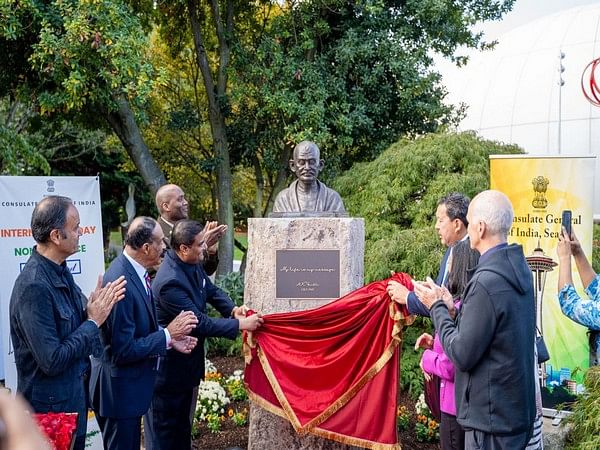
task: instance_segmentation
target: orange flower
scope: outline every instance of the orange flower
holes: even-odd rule
[[[235,414],[234,413],[233,409],[230,408],[228,411],[228,416],[231,417]]]

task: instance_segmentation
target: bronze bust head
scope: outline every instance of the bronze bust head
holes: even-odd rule
[[[302,213],[308,215],[347,215],[342,200],[337,192],[329,188],[323,183],[318,180],[318,176],[324,165],[324,160],[320,158],[320,150],[314,142],[308,141],[302,141],[293,150],[293,159],[289,160],[290,169],[296,175],[297,179],[279,193],[275,200],[273,208],[273,216],[280,215],[279,213]]]

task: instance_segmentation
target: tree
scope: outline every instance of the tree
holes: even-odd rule
[[[0,98],[0,174],[5,175],[14,175],[47,174],[51,171],[48,162],[37,149],[33,141],[33,137],[28,131],[28,125],[31,113],[26,107],[16,100],[11,101],[8,97]]]
[[[154,161],[144,141],[136,121],[135,110],[140,111],[149,93],[160,79],[146,58],[147,38],[138,18],[125,3],[114,0],[85,0],[81,1],[57,0],[45,2],[11,1],[0,3],[0,45],[6,58],[11,62],[10,71],[0,78],[0,94],[36,105],[42,115],[75,111],[94,112],[104,118],[119,138],[151,190],[155,191],[166,179]]]
[[[372,0],[353,2],[334,0],[283,2],[279,14],[265,15],[264,32],[251,41],[239,42],[233,53],[231,135],[235,137],[232,143],[255,169],[258,193],[266,183],[270,200],[285,185],[287,161],[293,145],[303,139],[313,140],[320,145],[328,161],[325,179],[331,178],[357,161],[371,160],[401,136],[414,136],[436,130],[441,125],[454,122],[460,115],[460,111],[443,102],[445,91],[436,72],[432,69],[432,50],[460,62],[465,60],[454,53],[460,46],[487,48],[481,34],[471,32],[471,26],[481,20],[498,19],[512,7],[513,1],[431,0],[416,2]],[[270,202],[263,200],[264,211],[270,210]]]
[[[523,153],[518,147],[485,140],[470,132],[430,134],[413,139],[402,139],[391,146],[372,162],[358,164],[335,180],[334,186],[343,198],[346,208],[351,216],[370,218],[366,223],[365,282],[387,277],[391,269],[408,273],[417,278],[422,278],[436,273],[443,251],[433,227],[438,199],[450,192],[457,191],[472,197],[477,193],[489,188],[489,155]]]
[[[124,206],[128,195],[128,187],[131,182],[137,187],[136,204],[138,214],[155,215],[154,201],[144,187],[144,182],[133,165],[129,160],[115,136],[102,130],[87,128],[90,121],[82,118],[80,114],[54,114],[52,119],[40,116],[36,111],[16,100],[10,103],[8,98],[0,99],[0,167],[4,175],[96,176],[100,173],[101,179],[100,188],[104,243],[106,248],[111,231],[125,220]]]
[[[159,4],[159,21],[161,25],[161,35],[170,45],[174,55],[185,47],[190,36],[193,44],[197,69],[202,84],[201,95],[196,90],[191,101],[196,102],[201,98],[207,114],[198,113],[198,118],[205,118],[210,134],[210,146],[213,154],[207,160],[214,172],[216,180],[216,201],[218,221],[228,225],[228,233],[220,240],[218,276],[231,271],[233,263],[233,239],[234,223],[232,191],[232,167],[229,141],[228,118],[230,112],[229,91],[229,75],[233,44],[244,39],[254,19],[255,11],[268,1],[249,2],[229,0],[220,2],[216,0],[205,1],[193,0],[174,2]]]

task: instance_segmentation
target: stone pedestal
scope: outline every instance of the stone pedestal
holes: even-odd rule
[[[248,250],[245,280],[244,302],[250,308],[264,314],[304,310],[321,306],[363,285],[364,261],[364,220],[359,218],[315,217],[305,218],[286,218],[248,219]],[[297,450],[303,449],[317,450],[348,449],[352,447],[311,436],[298,436],[288,421],[270,413],[255,405],[251,405],[248,450],[278,449]],[[340,285],[331,286],[334,282]]]

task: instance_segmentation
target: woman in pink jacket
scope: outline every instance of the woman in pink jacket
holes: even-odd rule
[[[441,415],[440,432],[441,450],[462,450],[464,446],[464,431],[456,420],[456,412],[454,382],[454,365],[445,354],[440,341],[437,335],[433,338],[430,334],[424,333],[416,341],[415,348],[425,348],[420,365],[427,380],[433,375],[440,377],[440,405]],[[455,316],[460,304],[460,299],[463,294],[469,279],[469,269],[473,269],[477,265],[479,258],[479,252],[470,248],[469,239],[459,242],[452,248],[451,259],[448,263],[449,267],[448,285],[443,299],[448,307],[451,316]]]

